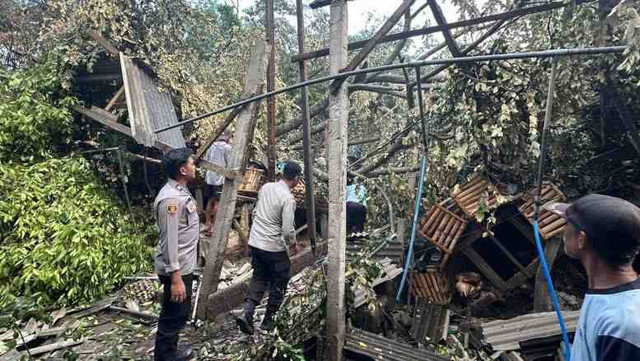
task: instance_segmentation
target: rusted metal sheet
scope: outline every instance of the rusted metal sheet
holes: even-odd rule
[[[373,358],[375,360],[404,361],[449,361],[448,357],[442,356],[430,351],[415,348],[407,344],[385,338],[385,337],[357,329],[353,329],[346,337],[346,341],[344,346],[344,350]]]
[[[478,209],[482,203],[490,210],[494,209],[499,205],[496,195],[499,195],[497,188],[491,184],[491,183],[478,173],[476,173],[465,183],[459,186],[451,195],[454,200],[462,209],[465,215],[470,218],[474,218]]]
[[[490,344],[495,351],[508,351],[521,349],[521,342],[536,339],[540,339],[553,336],[560,335],[561,333],[557,318],[555,312],[546,312],[523,315],[507,320],[500,320],[487,322],[482,324],[483,335],[487,343]],[[564,311],[563,314],[568,332],[575,332],[578,322],[580,311]]]
[[[419,299],[424,299],[439,304],[444,305],[450,302],[452,296],[449,287],[449,283],[446,277],[439,269],[433,268],[429,268],[424,272],[412,271],[409,276],[410,285],[410,289],[414,296]]]
[[[418,232],[420,236],[426,239],[440,249],[444,254],[439,267],[444,267],[455,248],[460,238],[467,226],[468,221],[450,211],[437,203],[421,218]]]
[[[562,234],[566,225],[566,221],[558,215],[543,209],[541,209],[538,221],[541,235],[543,239],[547,240],[555,236]],[[544,184],[542,188],[541,197],[541,204],[553,201],[562,202],[566,199],[563,193],[555,186],[551,184]],[[533,221],[535,202],[535,197],[538,189],[534,188],[529,190],[524,197],[525,201],[519,208],[520,212],[531,222]]]
[[[178,123],[177,117],[169,93],[160,93],[150,74],[132,61],[134,60],[120,53],[120,61],[129,119],[134,137],[138,143],[151,147],[159,140],[175,148],[186,147],[180,128],[156,134],[154,130]]]
[[[424,344],[428,342],[435,343],[447,338],[450,316],[450,312],[445,306],[436,304],[428,301],[419,299],[416,303],[414,308],[412,325],[410,331],[412,338],[418,342]]]

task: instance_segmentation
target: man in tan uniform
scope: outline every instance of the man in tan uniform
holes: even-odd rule
[[[193,349],[178,349],[178,334],[185,325],[191,309],[193,273],[197,265],[197,249],[199,233],[199,219],[196,203],[186,184],[195,179],[195,166],[191,150],[186,147],[169,151],[163,159],[163,165],[169,179],[157,196],[154,203],[154,212],[157,220],[159,235],[157,254],[155,260],[155,270],[164,288],[162,307],[158,323],[154,355],[155,361],[180,361],[189,359],[193,354]]]

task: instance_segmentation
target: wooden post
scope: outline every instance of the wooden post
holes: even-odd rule
[[[270,181],[275,180],[276,149],[276,99],[274,95],[267,98],[267,140],[268,144],[267,155],[268,160],[267,169],[267,176]],[[274,13],[274,0],[266,0],[266,24],[267,42],[271,47],[271,53],[267,69],[267,92],[272,92],[275,88],[275,36]]]
[[[328,268],[327,319],[327,351],[325,355],[325,360],[338,361],[342,360],[342,350],[345,339],[345,267],[346,237],[346,204],[345,200],[346,184],[347,128],[349,102],[347,86],[343,82],[335,91],[331,92],[329,110],[330,119],[329,124],[328,160],[329,188]],[[330,11],[330,74],[334,75],[339,73],[347,64],[348,16],[346,0],[332,0]]]
[[[541,312],[552,311],[553,307],[546,282],[542,267],[538,267],[535,280],[534,301],[534,312]],[[547,241],[545,248],[545,257],[549,266],[550,272],[552,268],[562,243],[562,239],[558,237],[555,237]]]
[[[303,129],[303,142],[304,168],[306,191],[306,202],[307,234],[310,240],[314,255],[316,248],[316,228],[314,187],[313,176],[313,158],[311,146],[311,141],[309,107],[309,101],[308,86],[301,89],[301,97],[300,106],[302,111]],[[303,5],[302,0],[296,0],[297,18],[297,26],[299,53],[304,53],[304,28]],[[307,74],[304,60],[299,62],[299,69],[300,81],[303,82],[307,80]]]
[[[210,243],[205,251],[206,263],[203,274],[202,291],[203,298],[197,311],[197,318],[203,318],[209,305],[209,295],[214,293],[217,289],[227,244],[227,239],[234,217],[237,195],[238,179],[225,178],[220,203],[213,229],[213,235]],[[244,169],[247,153],[251,142],[259,108],[261,102],[253,102],[246,107],[238,114],[235,143],[232,149],[227,167],[234,170]],[[252,55],[245,82],[245,94],[251,94],[261,92],[265,81],[267,63],[271,47],[266,42],[258,41]]]

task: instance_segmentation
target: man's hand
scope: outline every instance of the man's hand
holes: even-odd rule
[[[181,303],[185,301],[186,297],[186,291],[184,283],[181,277],[180,271],[176,271],[171,274],[171,285],[170,289],[171,293],[171,302],[177,303]]]

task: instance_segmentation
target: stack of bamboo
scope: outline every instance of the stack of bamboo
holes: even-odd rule
[[[449,211],[440,205],[436,204],[421,218],[418,232],[420,236],[426,239],[440,249],[444,254],[439,267],[443,268],[451,255],[457,243],[468,223],[468,221],[460,217]]]
[[[565,220],[559,216],[553,213],[541,208],[538,222],[539,224],[540,234],[543,239],[547,240],[562,233],[566,224]],[[555,186],[551,184],[544,184],[542,188],[541,197],[541,205],[552,201],[561,202],[565,200],[564,194]],[[520,211],[528,220],[533,221],[535,205],[535,197],[537,190],[535,187],[526,193],[525,198],[524,196],[525,201],[519,208]]]
[[[470,178],[468,182],[462,185],[451,195],[454,200],[460,207],[468,218],[474,218],[482,200],[487,203],[485,204],[489,210],[496,208],[498,204],[495,194],[498,194],[498,190],[483,177],[478,172]]]
[[[424,272],[412,271],[410,274],[410,290],[415,297],[419,299],[425,299],[440,305],[445,305],[450,303],[452,297],[449,288],[449,284],[447,279],[443,273],[437,268],[429,268]]]
[[[245,171],[245,173],[242,179],[242,183],[238,187],[238,192],[243,193],[247,193],[253,195],[257,193],[264,182],[264,170],[256,168],[250,168]]]

